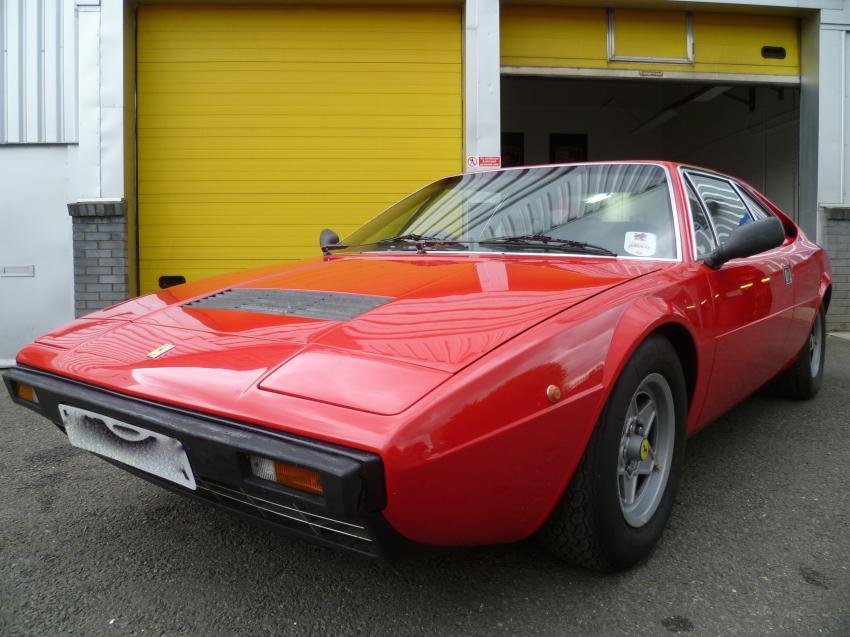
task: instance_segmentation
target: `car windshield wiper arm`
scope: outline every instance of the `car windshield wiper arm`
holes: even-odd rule
[[[380,245],[390,245],[398,243],[409,244],[414,244],[418,252],[425,253],[425,247],[431,247],[440,245],[457,246],[473,243],[469,241],[461,241],[426,235],[421,235],[413,233],[408,233],[388,237],[372,242],[361,244],[335,244],[326,246],[322,249],[327,255],[333,250]]]
[[[544,248],[562,249],[588,253],[600,254],[607,256],[618,256],[616,252],[610,250],[604,247],[584,242],[566,239],[560,239],[542,234],[529,234],[504,237],[496,237],[491,239],[479,241],[482,244],[507,245],[529,245],[540,246]]]

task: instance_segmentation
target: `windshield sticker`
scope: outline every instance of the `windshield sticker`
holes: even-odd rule
[[[656,252],[656,234],[647,232],[627,232],[625,235],[624,249],[628,253],[635,256],[653,256]]]

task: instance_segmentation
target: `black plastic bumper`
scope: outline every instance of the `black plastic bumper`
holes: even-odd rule
[[[378,455],[279,432],[252,425],[130,397],[25,367],[6,370],[3,379],[14,401],[43,415],[64,431],[59,404],[75,406],[175,438],[183,444],[199,487],[195,491],[107,458],[113,464],[172,491],[254,518],[262,524],[311,541],[351,550],[365,555],[388,557],[398,552],[406,543],[387,523],[380,513],[386,503],[382,463]],[[252,476],[247,454],[253,454],[316,470],[321,474],[324,496],[303,493]],[[18,398],[15,383],[31,385],[37,394],[38,404]]]

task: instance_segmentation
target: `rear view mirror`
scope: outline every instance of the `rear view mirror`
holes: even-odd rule
[[[713,269],[718,269],[726,262],[732,259],[746,257],[761,253],[779,246],[784,242],[786,234],[782,224],[778,218],[772,216],[760,219],[736,228],[724,243],[719,246],[704,259],[705,264]]]

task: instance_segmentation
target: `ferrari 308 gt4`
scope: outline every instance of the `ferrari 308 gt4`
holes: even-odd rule
[[[370,555],[391,555],[407,547],[505,544],[535,535],[556,557],[597,570],[625,569],[647,555],[661,536],[679,487],[687,438],[763,385],[790,399],[814,397],[822,381],[831,279],[827,256],[791,219],[750,185],[714,171],[666,162],[626,161],[514,168],[454,176],[436,181],[397,203],[344,239],[323,230],[316,257],[178,285],[98,311],[33,341],[3,378],[13,399],[51,420],[73,444],[162,487],[247,516],[300,537]]]

